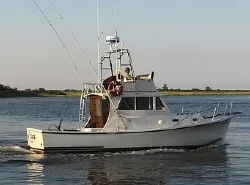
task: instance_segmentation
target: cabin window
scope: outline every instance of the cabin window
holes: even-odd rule
[[[135,108],[135,102],[134,97],[122,97],[118,108],[120,110],[134,110]]]
[[[153,97],[137,97],[136,100],[136,110],[153,110]]]
[[[156,97],[156,110],[165,110],[165,109],[164,105],[159,97]]]

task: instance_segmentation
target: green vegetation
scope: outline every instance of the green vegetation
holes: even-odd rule
[[[81,95],[81,91],[75,91],[77,90],[73,91],[65,91],[63,92],[67,95],[65,96],[76,97],[80,97]]]
[[[250,90],[215,90],[209,91],[201,90],[197,91],[187,90],[174,90],[162,91],[161,89],[161,93],[165,95],[172,96],[201,96],[218,95],[227,95],[225,96],[234,95],[250,95]]]
[[[80,97],[82,91],[78,90],[71,89],[59,90],[47,90],[41,87],[37,89],[31,90],[32,89],[19,90],[16,88],[12,88],[8,86],[0,84],[0,98],[11,97],[38,97],[59,96]],[[203,90],[202,90],[198,88],[192,88],[191,90],[171,89],[168,88],[167,84],[164,84],[163,87],[158,89],[162,94],[169,96],[199,96],[220,95],[250,95],[250,90],[219,90],[221,89],[214,90],[208,86]]]
[[[79,90],[70,89],[66,89],[64,90],[44,90],[43,92],[39,91],[38,94],[42,96],[63,96],[76,97],[80,97],[81,95],[81,91]]]
[[[192,88],[190,91],[189,89],[185,90],[179,89],[181,88],[176,89],[168,88],[167,84],[164,84],[163,87],[158,89],[162,94],[170,96],[201,96],[218,95],[250,95],[250,90],[219,90],[221,89],[213,90],[211,87],[207,86],[204,90],[197,88]]]
[[[0,84],[0,98],[9,97],[35,97],[40,95],[36,93],[31,91],[30,92],[28,91],[21,91],[16,89],[18,88],[11,88],[11,87]]]
[[[0,98],[17,97],[35,97],[52,96],[80,96],[81,92],[76,90],[71,90],[67,89],[63,90],[45,90],[44,88],[40,88],[32,90],[31,89],[19,90],[16,88],[12,88],[8,86],[1,84],[0,85]]]

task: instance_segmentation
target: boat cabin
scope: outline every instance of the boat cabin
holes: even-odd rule
[[[141,111],[152,112],[166,112],[167,107],[161,99],[158,91],[154,84],[152,79],[147,80],[135,80],[135,82],[127,82],[121,81],[121,85],[124,89],[120,95],[113,95],[108,92],[108,85],[106,88],[107,93],[103,92],[104,93],[91,93],[87,96],[88,100],[89,108],[89,119],[87,124],[84,128],[103,128],[111,116],[115,116],[114,113],[115,111],[121,115],[125,114],[127,115],[134,116],[138,115]]]
[[[136,76],[133,68],[131,55],[129,50],[124,48],[123,45],[119,44],[119,37],[113,37],[112,42],[107,42],[110,47],[108,51],[103,52],[99,66],[100,71],[98,72],[101,83],[93,85],[91,91],[88,85],[84,87],[84,93],[82,93],[82,102],[86,100],[85,103],[79,104],[81,105],[80,110],[79,120],[86,121],[85,116],[88,114],[89,118],[83,128],[104,129],[107,127],[112,127],[112,121],[118,123],[117,119],[120,119],[121,125],[116,127],[126,127],[124,123],[130,120],[127,118],[134,118],[137,116],[160,115],[163,113],[165,114],[169,112],[167,107],[161,99],[161,95],[158,91],[153,81],[154,77],[154,71],[150,74],[142,74]],[[107,75],[108,77],[103,79],[104,73],[108,71],[112,75]],[[89,113],[85,112],[87,111],[86,102],[89,104]],[[128,55],[127,60],[122,59],[123,55]],[[117,38],[116,43],[113,40]],[[111,60],[114,59],[115,54],[115,62]],[[109,62],[105,62],[106,59]]]

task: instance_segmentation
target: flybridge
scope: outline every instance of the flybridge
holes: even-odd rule
[[[103,70],[110,70],[110,72],[111,76],[115,76],[117,81],[121,81],[122,79],[122,68],[128,67],[131,69],[131,73],[133,77],[135,76],[134,69],[132,64],[132,60],[131,55],[129,49],[124,48],[123,45],[124,47],[123,43],[120,43],[120,40],[118,36],[107,36],[106,39],[106,46],[108,46],[108,49],[107,49],[102,52],[101,60],[100,64],[99,62],[100,67],[99,69],[101,70],[99,74],[102,81],[102,82],[107,78],[103,78]],[[125,54],[126,54],[128,58],[128,60],[122,60],[122,58],[124,55]],[[115,55],[115,62],[112,61],[112,55]]]

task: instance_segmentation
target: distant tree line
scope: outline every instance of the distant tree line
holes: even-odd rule
[[[16,87],[12,88],[6,85],[0,84],[0,97],[25,97],[36,96],[40,96],[44,94],[53,95],[65,95],[67,94],[63,91],[59,90],[46,90],[46,89],[41,87],[36,89],[30,90],[32,89],[18,90]],[[70,90],[73,91],[77,91],[75,90]]]
[[[55,95],[65,95],[67,94],[60,90],[46,90],[45,88],[39,87],[41,88],[30,90],[32,89],[25,89],[26,92],[30,92],[38,94],[42,94]]]
[[[79,92],[79,90],[73,89],[66,89],[63,91],[68,92]]]
[[[8,86],[1,84],[0,85],[0,97],[19,97],[34,96],[39,96],[38,94],[33,92],[19,91],[16,87],[12,88]]]
[[[220,91],[220,89],[214,90],[209,86],[206,86],[204,90],[199,88],[200,87],[188,89],[182,89],[178,88],[174,89],[175,88],[169,88],[167,84],[163,84],[162,88],[157,89],[160,91]]]
[[[3,92],[16,92],[17,90],[16,86],[15,88],[12,88],[8,86],[1,84],[0,85],[0,91]]]

